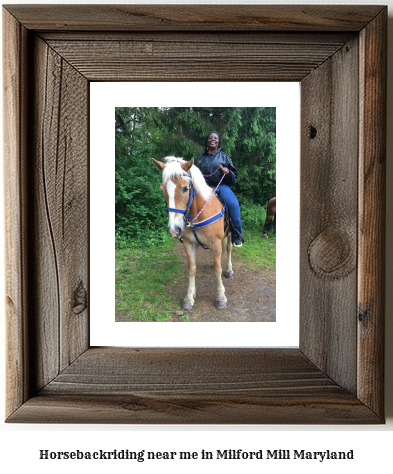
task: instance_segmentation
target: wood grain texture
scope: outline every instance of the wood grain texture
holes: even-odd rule
[[[26,97],[22,86],[26,79],[26,58],[24,54],[26,50],[27,36],[26,30],[7,12],[3,12],[3,38],[4,116],[4,170],[5,182],[9,184],[5,188],[5,244],[6,248],[5,263],[6,280],[5,295],[6,300],[5,304],[7,335],[7,382],[6,409],[7,413],[11,413],[27,400],[29,395],[29,367],[27,355],[27,311],[26,278],[26,210],[25,206],[26,190],[26,164],[23,159],[26,152],[26,129],[20,126],[23,116],[26,112]]]
[[[197,6],[189,5],[176,5],[175,9],[164,5],[100,5],[98,9],[83,5],[51,5],[51,9],[44,5],[6,5],[5,7],[21,21],[26,27],[37,31],[54,30],[65,30],[116,31],[127,30],[136,31],[140,30],[149,31],[245,31],[360,31],[382,8],[378,6],[355,6],[315,5],[266,5],[262,6],[210,5]]]
[[[385,182],[386,166],[386,145],[385,141],[386,121],[386,82],[378,79],[386,76],[386,67],[387,41],[385,25],[387,20],[386,9],[366,28],[362,32],[360,38],[361,57],[360,72],[360,130],[359,195],[358,292],[358,357],[359,361],[358,374],[359,398],[373,410],[378,411],[383,404],[384,352],[383,340],[384,336],[385,275],[385,218],[386,186]]]
[[[299,424],[309,423],[376,423],[377,417],[362,406],[355,396],[342,389],[320,371],[298,350],[196,349],[146,349],[138,350],[126,349],[92,348],[48,385],[38,396],[31,399],[8,421],[19,422],[51,423],[55,422],[70,423],[201,423],[217,424],[230,423],[279,423],[283,418]]]
[[[181,41],[168,34],[166,41],[156,39],[148,41],[144,40],[102,41],[80,40],[76,41],[60,40],[52,40],[48,42],[61,56],[89,80],[126,81],[134,80],[167,81],[187,80],[220,81],[241,80],[246,75],[251,80],[279,81],[288,79],[300,81],[340,48],[343,43],[338,42],[331,43],[325,38],[326,44],[318,38],[313,43],[313,37],[299,39],[294,43],[276,42],[265,35],[259,35],[260,41],[249,42],[247,37],[239,38],[235,41],[228,38],[227,42],[212,37],[209,42],[198,43],[195,39],[196,35],[189,34],[187,38],[183,37]]]
[[[301,316],[300,346],[306,355],[322,370],[352,393],[356,393],[356,367],[357,363],[356,344],[356,288],[357,284],[356,265],[357,254],[358,174],[358,49],[356,41],[350,41],[343,48],[306,78],[301,84],[302,107],[301,198],[300,302]],[[315,91],[324,91],[323,96]]]
[[[385,104],[386,98],[386,7],[252,6],[223,7],[47,6],[10,6],[5,8],[5,124],[6,182],[15,184],[7,187],[7,332],[8,356],[7,379],[7,418],[9,422],[128,423],[383,423],[383,277]],[[302,198],[300,350],[198,350],[89,348],[88,333],[88,244],[88,89],[90,80],[207,80],[205,65],[214,50],[220,51],[221,63],[208,80],[301,80],[302,102]],[[172,70],[177,62],[176,79]]]
[[[228,399],[218,392],[212,396],[198,395],[149,396],[117,395],[90,396],[70,395],[49,395],[33,397],[8,421],[15,423],[80,423],[103,424],[253,424],[277,424],[288,423],[300,425],[309,424],[371,424],[380,423],[379,419],[354,397],[348,395],[338,396],[328,391],[320,396],[308,397],[279,398],[275,397],[247,396],[240,393]]]
[[[170,394],[174,392],[185,395],[195,393],[210,395],[218,391],[222,394],[233,396],[239,391],[249,394],[263,393],[270,396],[277,396],[284,387],[290,395],[311,395],[312,390],[317,387],[321,390],[327,388],[333,391],[341,391],[329,378],[315,368],[312,363],[297,350],[272,350],[232,349],[131,349],[91,348],[66,369],[42,391],[42,395],[54,393],[65,394],[77,393],[85,395],[97,393],[104,394],[151,393]],[[87,367],[91,372],[85,377]],[[114,365],[118,369],[113,372]]]
[[[35,330],[37,341],[37,361],[35,377],[37,387],[41,388],[56,376],[59,371],[66,367],[88,347],[88,317],[86,292],[89,284],[87,251],[88,245],[88,160],[79,158],[88,156],[88,88],[86,80],[40,39],[36,38],[34,44],[34,73],[36,85],[32,99],[32,111],[34,123],[32,169],[34,192],[35,253],[34,257],[35,311],[37,315],[35,322]]]
[[[71,41],[75,44],[80,41],[91,41],[103,43],[111,41],[128,42],[146,42],[169,43],[173,42],[182,43],[196,43],[202,46],[209,43],[236,44],[250,43],[248,44],[289,44],[293,45],[302,44],[313,44],[336,45],[338,49],[341,46],[353,36],[357,36],[358,32],[322,32],[318,31],[305,33],[301,31],[287,32],[283,36],[282,32],[262,31],[258,32],[250,31],[216,31],[212,30],[202,31],[195,31],[189,29],[186,31],[156,31],[152,30],[146,31],[121,31],[117,30],[109,31],[101,31],[95,30],[93,36],[91,31],[64,30],[56,30],[40,31],[39,35],[45,42],[50,43],[54,41]]]

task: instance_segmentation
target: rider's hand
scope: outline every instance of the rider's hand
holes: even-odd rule
[[[228,176],[229,172],[228,168],[226,168],[220,165],[220,167],[222,171],[226,176],[227,174]]]

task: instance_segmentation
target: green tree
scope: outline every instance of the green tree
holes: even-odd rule
[[[165,201],[159,187],[161,175],[151,163],[152,158],[161,159],[167,155],[180,156],[187,160],[195,158],[203,152],[204,141],[208,132],[215,130],[222,136],[222,149],[229,154],[238,170],[239,178],[234,190],[243,208],[247,208],[257,205],[265,206],[268,199],[276,194],[275,182],[276,174],[276,108],[266,107],[247,108],[243,107],[182,107],[160,108],[134,108],[120,107],[115,109],[116,183],[115,189],[116,217],[116,232],[120,240],[125,239],[137,244],[152,244],[165,238],[165,224],[166,218]]]
[[[166,217],[165,206],[165,201],[159,188],[160,182],[160,177],[150,158],[155,155],[155,151],[162,138],[163,131],[155,126],[156,108],[116,108],[115,115],[115,220],[117,241],[131,240],[135,243],[153,244],[163,239],[165,234],[163,223]]]

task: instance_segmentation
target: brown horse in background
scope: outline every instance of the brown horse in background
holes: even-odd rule
[[[272,224],[273,226],[273,232],[275,236],[276,234],[276,197],[272,197],[268,202],[267,209],[267,214],[266,219],[264,224],[264,228],[263,232],[265,237],[268,237],[267,232],[271,230]]]

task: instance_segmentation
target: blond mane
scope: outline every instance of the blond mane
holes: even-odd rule
[[[182,177],[186,179],[188,178],[188,174],[181,168],[181,164],[187,162],[182,158],[178,158],[173,156],[169,156],[163,159],[166,163],[162,173],[162,179],[164,184],[169,180],[173,178]],[[190,170],[192,178],[192,182],[194,187],[196,191],[203,199],[208,200],[212,192],[212,190],[207,184],[201,172],[197,167],[193,165]]]

